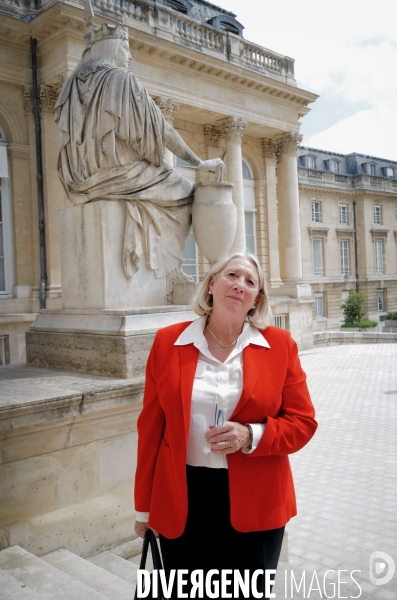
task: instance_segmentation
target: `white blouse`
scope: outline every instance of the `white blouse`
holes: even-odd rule
[[[215,468],[228,468],[227,455],[211,453],[210,446],[204,436],[210,426],[215,424],[215,413],[216,407],[223,410],[225,421],[229,420],[241,396],[243,384],[243,350],[250,344],[270,348],[269,344],[255,327],[246,322],[236,344],[231,353],[223,363],[214,357],[209,351],[207,342],[203,333],[207,318],[203,316],[192,322],[182,333],[176,341],[174,345],[185,345],[193,343],[199,351],[198,361],[193,385],[189,433],[187,445],[187,457],[186,461],[188,465]],[[253,430],[253,441],[251,450],[241,450],[247,454],[255,450],[264,432],[265,424],[250,424]],[[148,513],[140,513],[136,512],[136,521],[148,521]]]

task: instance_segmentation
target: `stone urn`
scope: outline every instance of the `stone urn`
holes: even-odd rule
[[[201,253],[212,263],[216,262],[223,257],[228,254],[234,241],[237,227],[237,210],[232,199],[232,193],[233,183],[221,181],[198,182],[194,187],[194,199],[192,207],[192,222],[195,239]]]

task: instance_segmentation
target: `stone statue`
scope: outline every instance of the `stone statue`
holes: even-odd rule
[[[137,272],[140,257],[144,255],[148,266],[158,278],[172,275],[173,280],[188,279],[181,271],[181,261],[191,223],[191,207],[193,200],[193,186],[163,159],[165,148],[204,172],[223,168],[221,159],[202,161],[193,153],[180,136],[166,120],[142,84],[127,67],[131,57],[128,41],[128,29],[119,24],[93,27],[91,2],[86,7],[87,35],[87,48],[80,63],[64,84],[55,108],[55,119],[61,131],[58,170],[60,178],[69,200],[76,205],[99,200],[122,201],[127,211],[122,258],[125,275],[130,278]]]

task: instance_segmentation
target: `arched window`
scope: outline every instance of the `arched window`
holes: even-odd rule
[[[13,268],[12,245],[12,231],[9,168],[7,152],[7,143],[4,130],[0,127],[0,298],[12,297],[13,287]]]
[[[256,253],[256,208],[255,204],[254,181],[251,167],[245,159],[242,159],[242,163],[244,198],[245,225],[246,243],[246,248],[255,255]]]

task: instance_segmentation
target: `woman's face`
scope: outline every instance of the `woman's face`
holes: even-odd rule
[[[240,257],[235,257],[229,261],[225,267],[210,281],[209,290],[212,294],[213,298],[213,310],[219,312],[219,308],[225,314],[240,316],[244,320],[249,310],[251,310],[259,298],[259,278],[256,266],[247,259]]]
[[[123,40],[120,45],[117,53],[115,61],[115,65],[118,67],[124,68],[128,68],[128,65],[132,57],[130,51],[128,42],[125,40]]]

